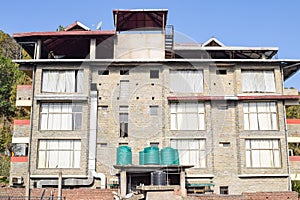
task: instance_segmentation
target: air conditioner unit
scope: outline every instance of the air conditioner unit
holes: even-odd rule
[[[11,184],[14,185],[19,185],[23,184],[23,177],[19,176],[12,176],[11,179]]]

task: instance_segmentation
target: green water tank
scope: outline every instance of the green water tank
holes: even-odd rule
[[[160,164],[159,149],[159,148],[155,146],[152,146],[144,148],[144,164],[147,165],[158,165]]]
[[[166,147],[161,150],[161,164],[164,165],[177,165],[179,164],[178,153],[177,149],[175,149],[170,147]]]
[[[144,151],[140,151],[139,154],[139,165],[144,165]]]
[[[117,163],[115,164],[120,165],[131,165],[132,163],[132,155],[131,148],[128,146],[119,146],[117,149]]]

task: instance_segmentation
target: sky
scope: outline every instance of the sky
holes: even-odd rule
[[[82,1],[66,0],[53,0],[49,1],[33,0],[23,1],[5,1],[1,3],[2,7],[0,14],[0,29],[9,34],[24,32],[45,31],[55,31],[59,25],[66,26],[73,23],[75,21],[79,21],[92,29],[96,29],[97,24],[102,20],[102,30],[113,30],[113,20],[112,9],[169,9],[167,24],[174,25],[176,32],[187,37],[192,41],[200,43],[207,41],[210,37],[215,37],[225,45],[230,46],[278,47],[279,51],[276,57],[279,59],[295,59],[300,60],[300,17],[299,13],[300,5],[300,0],[291,0],[287,1],[277,0],[253,0],[249,1],[237,0],[171,0],[112,0],[108,1],[98,0],[86,0]],[[285,87],[294,87],[300,90],[300,70],[294,76],[285,81]]]

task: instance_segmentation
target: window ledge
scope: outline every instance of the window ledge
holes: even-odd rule
[[[30,175],[31,178],[57,178],[60,176],[56,175]],[[89,176],[83,175],[62,175],[63,178],[86,178]]]
[[[241,178],[245,178],[260,177],[287,177],[290,175],[288,174],[239,174],[238,177]]]
[[[46,94],[48,95],[44,94],[43,95],[41,94],[42,95],[37,95],[36,94],[35,99],[39,101],[44,100],[73,100],[82,101],[86,101],[88,100],[88,96],[87,95],[73,94],[50,94],[52,95]]]

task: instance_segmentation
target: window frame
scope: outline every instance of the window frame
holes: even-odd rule
[[[242,69],[241,71],[242,87],[242,89],[241,87],[243,93],[276,93],[276,82],[275,73],[274,69]],[[271,76],[269,77],[265,76],[267,75],[266,73],[268,72],[272,72],[272,84],[270,84],[270,80],[265,80],[271,78]],[[245,81],[245,76],[250,76],[248,82],[246,79]],[[258,83],[262,83],[263,82],[266,84],[263,85],[264,89],[261,88],[262,86],[262,84],[258,84]],[[258,72],[259,73],[261,73],[259,76]],[[266,81],[267,82],[269,83],[267,85]],[[258,73],[256,74],[256,75],[253,73]],[[248,75],[246,74],[247,72],[248,74]],[[260,85],[260,88],[257,88],[259,87]]]
[[[246,165],[244,165],[248,168],[256,168],[260,169],[267,168],[281,168],[282,165],[281,160],[281,148],[280,139],[246,139],[245,142],[245,161]],[[270,163],[271,161],[270,166],[265,166],[263,162],[267,160],[266,156],[263,156],[262,153],[267,153],[265,152],[271,153],[268,155],[272,156],[269,159]],[[267,148],[256,147],[252,147],[255,146],[253,142],[257,142],[259,146],[263,144],[260,143],[267,142],[272,146]],[[259,162],[259,163],[258,167],[256,164]],[[278,159],[277,161],[276,163],[276,159]]]
[[[170,105],[170,130],[175,131],[201,131],[206,130],[205,121],[205,103],[203,102],[171,102]],[[183,123],[179,123],[179,121],[181,118],[183,122],[185,121],[189,121],[188,119],[184,120],[184,117],[187,118],[189,114],[190,115],[194,115],[196,114],[197,116],[197,128],[195,128],[187,129],[183,127],[182,128],[180,127],[184,125],[180,125]],[[187,105],[194,105],[192,104],[196,105],[194,109],[198,111],[193,111],[183,112],[179,111],[183,108],[180,108],[180,105],[185,105],[185,109],[187,109]]]
[[[203,93],[204,91],[204,73],[203,69],[196,70],[194,69],[181,69],[171,70],[170,68],[169,73],[169,88],[171,93]],[[195,82],[196,77],[201,78],[201,80]]]
[[[84,77],[84,70],[82,69],[63,69],[59,70],[53,69],[46,69],[42,70],[42,75],[41,80],[42,78],[41,89],[41,93],[60,93],[62,94],[83,93]],[[66,77],[67,73],[73,73],[74,71],[74,81],[74,85],[70,86],[75,90],[73,91],[66,91],[71,89],[67,87],[66,81],[67,83],[67,79]],[[47,77],[46,79],[46,73],[57,73],[55,79],[56,77],[55,83],[51,82],[50,85],[56,85],[56,88],[47,88],[49,84],[49,77]],[[63,88],[57,88],[58,83],[59,85],[60,78],[64,77],[63,81],[64,85],[58,86]],[[63,89],[64,91],[60,91]],[[51,75],[47,75],[48,76],[50,76]],[[47,83],[44,82],[47,81]]]
[[[83,120],[83,104],[81,103],[66,103],[68,102],[60,103],[50,103],[42,102],[40,105],[40,114],[39,112],[40,118],[39,129],[42,131],[75,131],[82,130]],[[53,124],[55,123],[53,119],[57,117],[58,115],[61,119],[66,116],[70,117],[71,116],[72,117],[67,119],[71,120],[71,128],[63,128],[62,125],[62,120],[60,120],[61,124],[60,123],[60,128],[53,128]],[[71,106],[71,112],[65,111],[63,111],[63,105],[68,106],[69,109]],[[49,112],[50,107],[54,107],[50,109],[54,110],[56,105],[57,106],[58,106],[60,110],[58,111],[53,111]],[[46,119],[46,124],[43,124]],[[44,116],[47,118],[45,119],[44,120]],[[45,108],[42,107],[45,106]],[[52,123],[50,122],[53,121]]]
[[[202,168],[207,168],[207,160],[206,156],[207,144],[206,139],[200,138],[194,139],[196,138],[174,138],[170,139],[170,146],[173,148],[178,150],[179,158],[181,164],[186,165],[184,164],[190,165],[194,165],[193,169],[194,168],[199,168],[204,169]],[[191,152],[198,154],[195,156],[198,157],[197,163],[192,163]],[[186,153],[188,153],[188,163],[184,163],[181,158],[183,157],[185,158],[187,157]],[[183,147],[183,144],[182,146],[183,140],[184,141],[189,144]],[[191,143],[194,142],[197,141],[197,143],[193,144]],[[196,147],[194,146],[198,146],[198,148],[193,148],[191,147]],[[180,141],[181,143],[181,144],[179,143]]]
[[[278,115],[278,109],[277,102],[275,101],[250,101],[248,102],[243,102],[243,122],[244,130],[247,131],[270,131],[279,130]],[[266,123],[265,117],[267,117],[269,121],[268,125],[264,124],[265,121]],[[264,103],[266,107],[262,107]],[[266,109],[265,112],[261,110]],[[269,126],[269,129],[268,127],[264,126]],[[253,119],[256,118],[256,120]]]
[[[38,147],[37,168],[40,169],[78,169],[80,168],[81,158],[81,140],[77,139],[39,139],[38,142]],[[59,165],[53,166],[51,166],[52,162],[50,162],[51,157],[51,153],[56,155],[55,157],[57,158],[56,163],[60,164],[64,163],[63,161],[67,159],[65,154],[63,153],[68,153],[70,157],[69,164],[68,166]],[[60,145],[60,142],[70,142],[70,148],[67,148],[66,145]],[[51,147],[51,142],[53,143],[57,142],[57,148],[55,148]],[[44,143],[45,147],[42,147],[42,142]],[[44,154],[44,158],[40,157]]]
[[[128,106],[120,106],[119,109],[119,137],[122,138],[128,138],[129,132],[129,117]]]

